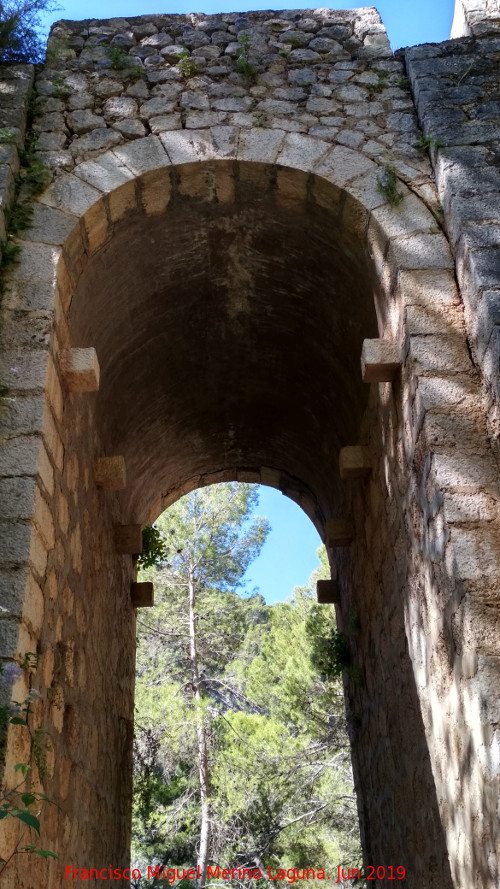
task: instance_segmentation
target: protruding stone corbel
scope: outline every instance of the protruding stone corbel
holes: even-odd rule
[[[111,457],[105,457],[94,459],[94,479],[96,486],[108,490],[122,490],[126,488],[126,468],[123,456],[115,456]]]
[[[142,551],[143,547],[142,534],[142,525],[117,525],[114,529],[115,550],[119,554],[139,555]]]
[[[339,604],[340,600],[340,590],[337,581],[333,579],[323,579],[317,581],[316,585],[317,599],[318,603],[323,604],[330,604],[332,603]]]
[[[368,448],[363,446],[349,446],[341,449],[339,456],[339,464],[340,476],[343,480],[364,478],[370,475],[372,470],[371,458],[370,453]]]
[[[325,529],[325,541],[328,546],[333,547],[346,547],[350,545],[354,538],[354,528],[350,521],[343,519],[331,519],[326,522]]]
[[[472,650],[461,655],[460,662],[460,668],[463,678],[468,679],[472,678],[477,674],[478,666],[478,657],[476,651]]]
[[[94,348],[71,348],[63,351],[61,363],[64,382],[67,390],[73,392],[93,392],[99,389],[100,370],[96,352]]]
[[[152,582],[133,582],[131,585],[131,599],[133,607],[152,607],[154,604],[154,587]]]
[[[380,339],[364,339],[362,347],[361,360],[362,378],[364,382],[368,383],[377,382],[389,382],[393,381],[401,365],[398,348],[393,342]]]

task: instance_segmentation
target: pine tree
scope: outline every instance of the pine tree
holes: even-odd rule
[[[167,547],[167,557],[155,577],[158,604],[153,622],[140,626],[137,693],[138,709],[136,746],[138,815],[152,840],[161,832],[156,822],[157,813],[150,810],[155,797],[152,779],[158,776],[158,763],[163,767],[163,779],[155,783],[161,796],[163,784],[176,794],[178,830],[172,846],[162,851],[162,863],[177,865],[194,862],[185,859],[196,852],[198,878],[197,889],[205,887],[212,828],[210,781],[211,727],[215,714],[213,704],[228,695],[233,699],[238,695],[237,688],[228,688],[222,679],[225,667],[245,637],[250,611],[263,606],[260,596],[247,602],[236,594],[248,565],[261,549],[268,530],[267,521],[251,517],[258,498],[256,486],[233,483],[196,491],[178,502],[156,523]],[[151,704],[152,691],[166,682],[169,711],[177,713],[174,727],[165,712],[157,723],[150,716],[158,711]],[[165,752],[167,737],[171,736],[178,753],[170,762]],[[191,842],[179,843],[179,834],[186,833],[183,816],[190,826]],[[197,762],[196,777],[193,768],[193,759]],[[180,853],[185,860],[175,859]]]

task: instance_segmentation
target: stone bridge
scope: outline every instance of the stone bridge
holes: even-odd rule
[[[242,15],[155,15],[103,21],[59,22],[52,30],[44,69],[12,65],[0,71],[2,240],[24,198],[18,182],[19,152],[26,134],[54,175],[34,201],[32,225],[7,242],[22,246],[17,262],[2,267],[0,351],[0,654],[4,663],[37,652],[32,726],[51,738],[45,770],[33,769],[32,782],[58,804],[43,812],[41,845],[58,853],[58,861],[19,855],[5,872],[4,889],[65,886],[64,867],[126,867],[129,857],[135,622],[141,591],[134,585],[137,530],[186,492],[221,480],[256,481],[278,488],[305,509],[327,545],[333,573],[320,596],[335,601],[340,628],[360,622],[349,638],[357,682],[345,681],[365,863],[406,866],[406,889],[499,889],[500,875],[499,819],[500,755],[500,522],[498,472],[500,423],[500,313],[499,226],[500,12],[494,0],[460,0],[451,41],[393,52],[375,9],[259,12]],[[13,766],[28,756],[24,726],[10,726],[4,753],[5,781],[13,782]],[[14,820],[3,822],[0,856],[15,845]],[[27,692],[24,673],[9,693],[19,702]]]

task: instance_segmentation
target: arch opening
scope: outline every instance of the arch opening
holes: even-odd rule
[[[276,509],[277,501],[288,501],[268,488],[267,507],[261,508],[262,487],[229,483],[204,487],[182,497],[159,517],[156,528],[165,549],[154,565],[140,572],[142,582],[154,582],[155,606],[138,614],[134,760],[134,814],[132,836],[132,864],[144,875],[159,865],[180,878],[192,864],[212,876],[226,867],[252,867],[237,874],[243,887],[249,875],[265,880],[269,867],[289,868],[320,867],[335,880],[339,861],[361,868],[361,851],[339,663],[327,640],[338,637],[333,606],[316,603],[316,579],[329,577],[327,558],[314,531],[307,543],[317,558],[305,581],[296,573],[285,594],[267,600],[249,579],[268,544],[277,556],[276,524],[299,525],[302,533],[309,521],[295,504]],[[269,592],[283,566],[267,562]],[[273,515],[267,537],[268,507]],[[289,542],[287,557],[296,543]],[[305,546],[300,566],[303,575]]]

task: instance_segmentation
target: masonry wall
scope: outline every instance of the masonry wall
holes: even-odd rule
[[[113,525],[145,521],[187,489],[226,477],[272,483],[300,502],[324,535],[328,518],[347,517],[356,530],[350,547],[328,546],[340,587],[339,621],[349,635],[355,673],[345,678],[366,863],[406,864],[408,889],[492,889],[498,884],[498,596],[500,565],[494,364],[495,294],[490,247],[495,237],[495,178],[475,173],[476,160],[494,162],[496,84],[481,60],[496,60],[496,38],[475,36],[393,57],[375,10],[323,11],[150,17],[58,24],[53,28],[47,64],[37,78],[37,128],[41,156],[54,172],[54,183],[36,202],[33,226],[22,238],[21,262],[3,278],[0,374],[9,391],[2,399],[2,656],[6,661],[27,651],[38,651],[36,722],[53,738],[44,790],[62,805],[46,819],[44,838],[65,863],[120,866],[127,858],[135,610],[130,605],[131,560],[114,552]],[[209,437],[201,423],[188,448],[179,432],[185,419],[163,414],[165,451],[155,462],[147,437],[159,415],[137,421],[137,404],[154,379],[111,361],[145,328],[155,281],[165,279],[181,305],[192,298],[188,267],[204,292],[196,258],[205,248],[205,233],[252,200],[272,222],[261,241],[236,241],[230,256],[228,281],[264,280],[248,304],[231,292],[232,336],[238,346],[246,310],[279,282],[285,295],[300,285],[309,302],[303,319],[317,318],[316,345],[323,342],[324,308],[343,285],[367,337],[375,336],[368,303],[384,342],[394,347],[402,370],[393,382],[373,383],[361,396],[357,369],[361,339],[344,308],[337,322],[346,346],[327,349],[307,392],[298,389],[290,416],[315,399],[319,418],[303,419],[304,440],[286,417],[280,457],[263,433],[255,445],[250,429],[235,444],[222,427]],[[323,218],[330,253],[339,257],[322,279],[304,245],[303,283],[291,257],[271,255],[287,216],[309,235],[308,220]],[[100,395],[66,392],[61,377],[61,351],[70,345],[97,345],[104,372]],[[116,295],[106,270],[135,262],[127,245],[127,231],[157,234],[163,228],[167,241],[154,251],[155,273],[127,292],[123,272]],[[126,456],[130,483],[125,495],[97,491],[92,474],[93,459],[119,444]],[[373,462],[370,480],[341,482],[336,468],[339,446],[366,444]],[[40,874],[26,859],[9,878],[16,887],[38,885]],[[29,69],[15,68],[4,81],[16,80],[19,134]],[[418,123],[446,142],[431,146],[444,216]],[[192,338],[179,340],[182,355],[205,350],[205,339],[189,321]],[[22,730],[10,737],[6,775],[22,754]],[[16,150],[7,148],[4,199],[10,200]],[[181,249],[176,242],[176,219],[192,227],[192,244]],[[385,191],[392,168],[403,200],[391,207]],[[481,68],[462,108],[470,63]],[[245,380],[230,396],[246,406]],[[59,879],[58,864],[47,864],[44,880]],[[141,323],[124,324],[119,302]],[[296,338],[306,355],[305,322]],[[290,399],[285,387],[275,409]],[[161,255],[172,257],[173,278]],[[13,693],[23,698],[23,679]],[[127,398],[117,383],[127,380]]]

